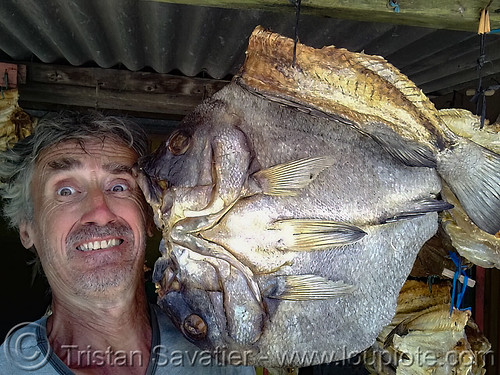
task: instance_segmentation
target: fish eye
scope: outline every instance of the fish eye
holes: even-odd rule
[[[168,144],[168,148],[171,153],[176,156],[184,154],[188,149],[190,145],[191,141],[191,136],[185,131],[180,130],[175,132],[170,138]]]
[[[208,328],[204,320],[199,316],[195,314],[191,314],[183,320],[183,330],[186,335],[193,340],[198,341],[203,339],[206,337]]]
[[[69,196],[75,193],[76,191],[75,189],[69,186],[65,186],[60,188],[57,190],[57,195],[62,196]]]

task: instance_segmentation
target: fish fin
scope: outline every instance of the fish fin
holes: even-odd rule
[[[283,250],[294,251],[316,251],[353,243],[358,241],[368,233],[353,225],[332,221],[304,219],[283,219],[274,222],[267,228],[271,230],[280,230],[283,234]]]
[[[184,210],[183,214],[184,214],[185,217],[198,217],[210,215],[215,214],[223,210],[224,208],[225,203],[223,199],[219,197],[216,198],[216,199],[205,208],[201,210],[197,211],[189,210]]]
[[[259,185],[262,193],[269,195],[294,195],[298,194],[298,190],[305,187],[315,179],[320,172],[334,164],[334,159],[326,155],[322,157],[317,157],[301,159],[292,162],[276,165],[266,169],[254,173],[252,177]]]
[[[163,257],[159,257],[154,264],[154,267],[152,276],[152,280],[155,284],[161,281],[165,275],[165,272],[171,263],[170,259],[168,258]]]
[[[329,299],[352,293],[356,287],[346,284],[341,281],[333,281],[317,275],[307,274],[305,275],[291,275],[279,277],[284,280],[284,288],[279,292],[269,296],[269,298],[297,301],[322,300]]]
[[[440,306],[438,305],[434,305],[417,313],[412,314],[404,319],[393,328],[386,337],[384,341],[384,348],[386,348],[393,344],[394,336],[396,335],[401,336],[405,336],[410,332],[412,323],[420,318],[424,315],[431,311],[439,310]]]
[[[393,157],[408,166],[415,167],[426,167],[435,168],[437,163],[436,158],[432,150],[418,143],[406,141],[400,136],[395,133],[393,136],[376,133],[370,133],[369,136],[373,139],[387,152]]]
[[[414,202],[414,207],[408,211],[404,211],[393,216],[385,219],[381,221],[382,224],[387,223],[408,219],[424,215],[431,212],[437,212],[451,209],[455,206],[445,201],[428,198],[429,199],[424,199]]]
[[[438,154],[438,171],[456,196],[469,217],[480,229],[493,235],[500,233],[500,155],[489,150],[469,140],[461,139],[454,146]]]
[[[414,319],[414,317],[409,317],[402,321],[393,328],[386,337],[383,344],[384,349],[386,349],[392,345],[393,343],[394,337],[395,335],[402,336],[403,336],[409,333],[408,324],[410,321]]]

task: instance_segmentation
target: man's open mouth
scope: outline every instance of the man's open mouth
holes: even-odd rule
[[[83,244],[77,247],[78,250],[83,251],[88,251],[104,249],[115,246],[117,246],[124,242],[124,240],[119,238],[113,238],[113,239],[97,241],[91,241]]]

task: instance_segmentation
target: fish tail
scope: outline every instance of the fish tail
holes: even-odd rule
[[[469,217],[480,229],[494,235],[500,232],[500,155],[493,152],[467,139],[460,138],[453,146],[439,153],[437,169],[441,176],[447,183],[455,194]]]

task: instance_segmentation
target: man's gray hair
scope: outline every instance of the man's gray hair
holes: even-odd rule
[[[87,141],[106,138],[121,142],[135,151],[139,157],[144,156],[148,151],[148,141],[145,133],[137,124],[122,118],[105,116],[96,112],[89,114],[82,114],[70,112],[47,115],[39,121],[34,130],[32,135],[19,142],[11,149],[0,154],[0,193],[3,198],[3,213],[11,227],[18,228],[22,221],[31,221],[33,217],[33,205],[30,188],[36,163],[42,151],[61,142],[75,141],[82,145]]]

